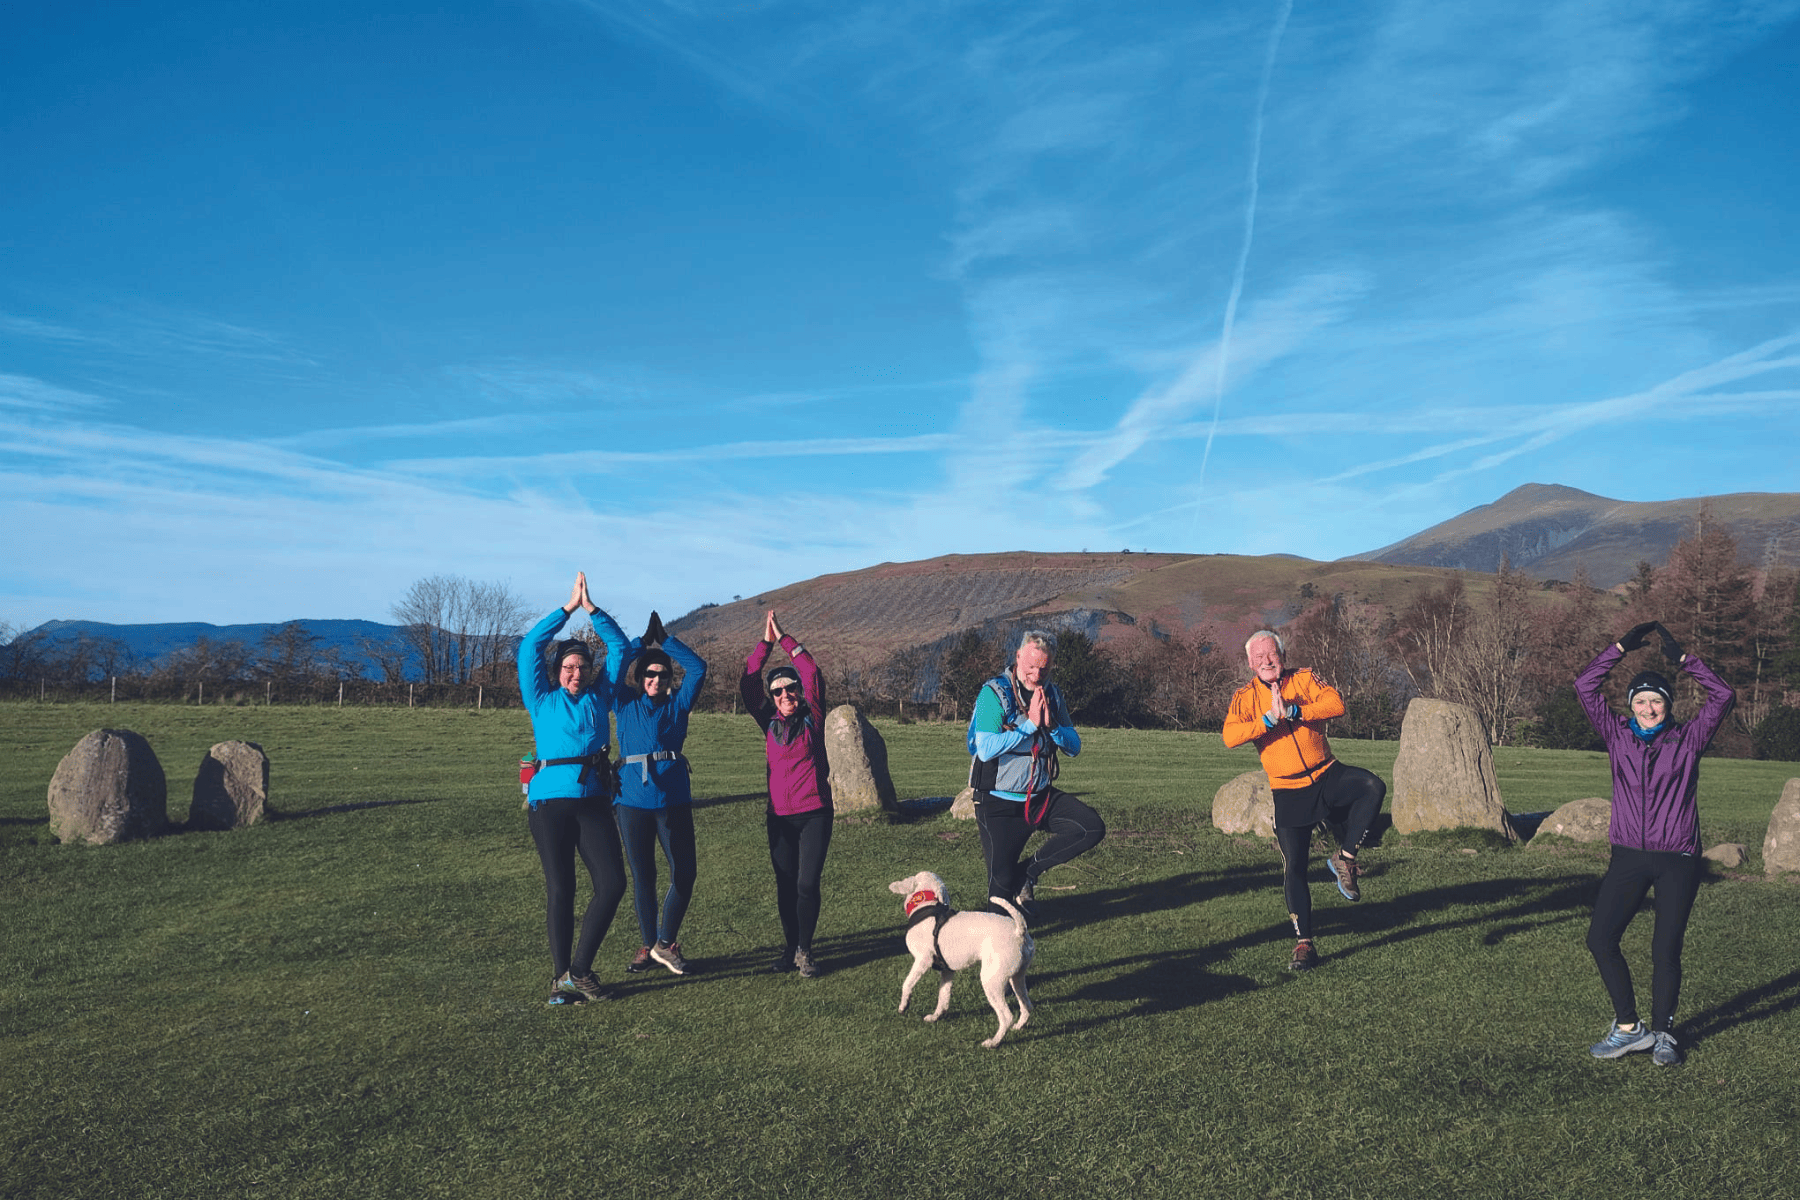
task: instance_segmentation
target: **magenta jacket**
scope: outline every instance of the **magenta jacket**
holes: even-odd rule
[[[800,678],[807,709],[802,725],[790,734],[782,727],[773,702],[763,688],[762,671],[772,649],[770,642],[759,641],[748,656],[739,689],[748,711],[765,733],[767,781],[771,811],[780,816],[795,816],[832,807],[823,725],[825,712],[823,678],[811,655],[793,637],[784,635],[781,644]]]
[[[1677,723],[1668,715],[1662,728],[1648,744],[1631,732],[1632,717],[1611,712],[1601,689],[1605,677],[1624,655],[1614,643],[1601,652],[1576,678],[1575,690],[1591,724],[1607,747],[1612,773],[1612,799],[1609,840],[1614,845],[1649,851],[1697,854],[1701,847],[1698,828],[1697,783],[1700,757],[1735,702],[1735,692],[1694,654],[1686,654],[1679,669],[1698,681],[1708,699],[1690,722]]]

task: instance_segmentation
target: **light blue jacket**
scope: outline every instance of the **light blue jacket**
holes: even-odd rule
[[[606,662],[600,677],[578,697],[572,697],[556,683],[544,661],[546,651],[570,616],[559,606],[538,622],[521,641],[517,661],[521,695],[531,718],[538,760],[604,755],[608,752],[610,712],[624,673],[627,640],[612,619],[600,610],[591,615],[592,624],[607,648]],[[576,763],[541,768],[529,783],[528,802],[534,808],[547,799],[596,797],[607,794],[608,786],[600,770],[586,771]]]

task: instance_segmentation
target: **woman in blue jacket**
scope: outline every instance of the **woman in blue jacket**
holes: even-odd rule
[[[528,785],[529,826],[545,874],[547,931],[554,972],[550,1005],[605,999],[591,966],[624,893],[624,872],[618,832],[610,811],[614,780],[608,747],[609,717],[627,649],[625,635],[588,598],[585,575],[578,573],[568,602],[539,621],[521,641],[517,661],[521,695],[530,714],[536,746],[536,771]],[[547,648],[577,607],[585,608],[608,653],[604,673],[593,680],[592,652],[580,639],[561,640],[547,663]],[[593,890],[576,941],[574,928],[575,856],[579,854],[588,872]]]
[[[1601,652],[1575,680],[1575,691],[1591,724],[1606,745],[1612,770],[1611,857],[1596,900],[1587,940],[1616,1015],[1607,1037],[1590,1048],[1596,1058],[1617,1058],[1634,1051],[1651,1050],[1657,1065],[1678,1065],[1683,1057],[1674,1035],[1674,1016],[1680,988],[1682,945],[1700,879],[1697,782],[1701,756],[1735,701],[1735,692],[1696,656],[1685,653],[1661,624],[1647,621]],[[1611,713],[1601,690],[1606,676],[1624,655],[1643,646],[1652,632],[1659,634],[1664,657],[1699,684],[1707,699],[1694,719],[1682,725],[1670,719],[1670,683],[1657,671],[1643,671],[1633,678],[1627,690],[1630,718]],[[1655,920],[1652,942],[1652,1017],[1648,1026],[1640,1023],[1630,973],[1619,945],[1624,931],[1653,887]]]
[[[643,942],[626,969],[632,972],[647,970],[653,960],[679,976],[688,970],[678,942],[680,927],[691,899],[697,868],[689,768],[682,753],[692,707],[703,685],[707,668],[703,660],[665,629],[654,611],[615,701],[620,752],[620,790],[613,809],[633,879],[634,904]],[[659,845],[670,866],[670,885],[658,912],[656,854]],[[684,675],[678,686],[672,672],[678,664]]]

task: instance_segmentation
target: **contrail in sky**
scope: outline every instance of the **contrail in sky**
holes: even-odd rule
[[[1197,528],[1199,495],[1203,493],[1206,470],[1218,424],[1229,360],[1232,333],[1253,239],[1256,210],[1259,196],[1259,180],[1265,109],[1273,70],[1280,44],[1293,9],[1293,0],[1283,0],[1279,16],[1271,36],[1260,83],[1252,130],[1252,150],[1248,174],[1248,197],[1245,212],[1243,235],[1225,310],[1217,362],[1214,409],[1204,448],[1190,536],[1191,542]]]

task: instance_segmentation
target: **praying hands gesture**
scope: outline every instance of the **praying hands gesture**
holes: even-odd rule
[[[762,640],[772,644],[778,644],[783,636],[782,631],[776,618],[776,613],[772,609],[767,612],[765,622],[765,629]]]
[[[1049,701],[1047,686],[1040,684],[1028,704],[1027,717],[1038,729],[1047,731],[1056,727],[1056,722],[1053,709]]]
[[[1279,724],[1287,717],[1287,706],[1282,702],[1280,680],[1278,679],[1270,685],[1271,695],[1271,704],[1267,714],[1271,724]]]

